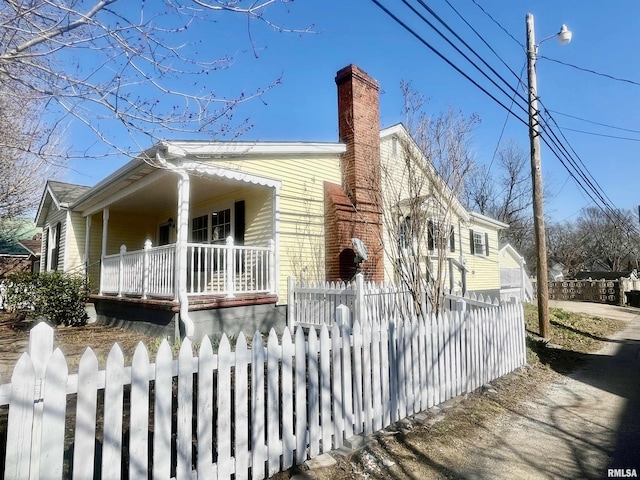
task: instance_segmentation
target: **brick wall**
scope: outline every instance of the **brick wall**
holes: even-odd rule
[[[363,263],[362,267],[366,280],[380,282],[384,279],[383,267],[382,222],[380,184],[379,92],[378,83],[357,66],[349,65],[338,72],[335,79],[338,91],[339,139],[348,146],[342,160],[343,186],[325,183],[325,214],[326,280],[350,280],[355,267],[351,238],[356,237],[363,241],[369,253],[369,260]]]

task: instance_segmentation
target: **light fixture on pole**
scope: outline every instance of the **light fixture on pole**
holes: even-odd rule
[[[546,238],[543,208],[543,196],[538,111],[537,83],[535,65],[539,45],[551,38],[557,37],[560,44],[564,45],[571,41],[572,33],[567,29],[566,25],[562,25],[560,32],[545,38],[536,45],[535,40],[534,22],[533,15],[529,13],[526,17],[527,49],[528,81],[528,96],[529,130],[531,157],[532,189],[537,267],[537,293],[538,315],[540,335],[546,339],[550,338],[550,328],[548,308],[548,272]]]

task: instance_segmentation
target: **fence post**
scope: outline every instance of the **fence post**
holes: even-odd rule
[[[350,316],[350,309],[345,305],[341,304],[336,307],[335,315],[336,323],[342,332],[344,327],[351,329]]]
[[[226,240],[226,269],[225,282],[226,298],[235,298],[234,291],[235,287],[234,283],[235,265],[235,255],[234,240],[232,236],[228,236]]]
[[[275,240],[270,238],[269,243],[269,272],[268,270],[269,278],[269,286],[271,294],[275,294],[277,290],[277,284],[278,280],[276,277],[276,271],[275,248]]]
[[[296,323],[295,316],[296,311],[295,306],[295,279],[291,274],[288,278],[287,313],[287,324],[289,328],[292,333]]]
[[[143,267],[142,290],[142,299],[147,299],[147,295],[149,288],[149,252],[152,247],[152,243],[150,239],[147,239],[144,244],[143,257]]]
[[[118,274],[118,298],[123,296],[124,270],[124,255],[127,251],[127,247],[123,244],[120,248],[120,252]]]
[[[361,326],[363,325],[365,304],[364,301],[364,277],[362,273],[358,273],[356,276],[356,293],[355,297],[354,314],[353,323],[359,322]]]

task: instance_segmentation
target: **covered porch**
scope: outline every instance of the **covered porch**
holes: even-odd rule
[[[137,308],[157,309],[159,303],[172,310],[177,310],[182,331],[189,337],[193,331],[189,310],[232,306],[235,298],[246,304],[276,303],[278,292],[278,225],[279,181],[206,162],[184,158],[159,149],[154,159],[138,163],[116,173],[117,178],[108,178],[84,201],[79,202],[85,225],[84,265],[95,293],[94,297],[118,300],[120,305],[135,304]]]

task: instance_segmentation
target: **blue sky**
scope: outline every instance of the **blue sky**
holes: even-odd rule
[[[235,116],[248,119],[253,127],[240,138],[244,140],[279,141],[337,141],[337,125],[335,71],[351,63],[357,64],[381,83],[381,126],[389,126],[402,121],[402,100],[399,87],[401,80],[410,81],[414,87],[430,99],[427,109],[435,114],[451,106],[467,115],[477,114],[482,120],[473,137],[473,152],[478,161],[490,163],[506,120],[502,142],[512,140],[528,152],[528,128],[512,116],[507,120],[507,112],[387,16],[371,0],[297,0],[270,12],[277,23],[296,29],[312,25],[317,34],[277,33],[255,21],[250,29],[257,56],[254,55],[245,20],[230,16],[211,17],[217,21],[195,26],[189,33],[214,53],[234,57],[230,69],[211,76],[212,87],[222,94],[247,93],[281,79],[280,83],[261,98],[242,105]],[[500,58],[519,76],[525,66],[525,14],[534,14],[537,40],[558,32],[564,22],[574,34],[571,44],[562,47],[553,39],[542,44],[539,51],[540,57],[537,68],[539,96],[558,122],[577,158],[592,175],[615,208],[635,209],[638,204],[636,170],[640,133],[608,128],[569,117],[640,131],[640,86],[572,68],[560,62],[627,80],[640,82],[637,28],[640,5],[636,0],[619,0],[614,2],[537,0],[449,0],[459,13],[501,57],[497,59],[444,0],[428,1],[428,5],[514,87],[518,80],[501,62]],[[541,151],[545,186],[555,194],[547,200],[546,214],[556,221],[575,219],[578,211],[592,202],[576,186],[565,169],[546,147]],[[508,106],[511,100],[487,81],[399,1],[380,0],[431,44]],[[91,186],[129,160],[119,156],[115,158],[74,160],[65,180]],[[72,124],[64,141],[71,150],[79,151],[96,142],[81,126]],[[578,133],[569,129],[636,139],[632,141]]]

